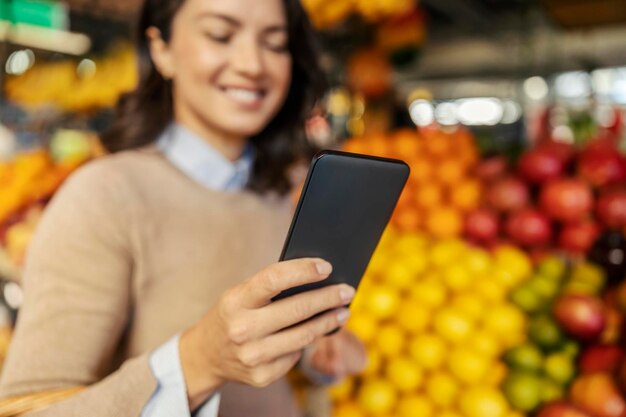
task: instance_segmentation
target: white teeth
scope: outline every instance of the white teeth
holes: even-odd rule
[[[233,98],[239,101],[246,103],[254,103],[262,98],[262,93],[259,91],[253,91],[244,89],[234,88],[226,88],[225,92]]]

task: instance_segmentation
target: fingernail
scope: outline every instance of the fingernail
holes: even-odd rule
[[[342,286],[339,292],[340,299],[344,302],[347,303],[351,301],[354,297],[355,293],[355,289],[353,287],[345,285],[346,286]]]
[[[341,309],[337,314],[337,318],[338,322],[342,325],[345,324],[350,316],[350,313],[348,309]]]
[[[316,268],[319,274],[322,275],[329,275],[332,271],[332,265],[329,263],[325,261],[320,261],[316,262]]]

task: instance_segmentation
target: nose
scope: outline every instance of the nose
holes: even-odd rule
[[[261,46],[259,44],[256,39],[246,38],[239,42],[232,55],[231,62],[232,67],[239,73],[251,78],[259,78],[263,75],[264,69],[264,65]]]

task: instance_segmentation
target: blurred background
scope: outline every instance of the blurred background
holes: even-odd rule
[[[353,303],[349,327],[366,343],[370,360],[366,372],[330,388],[311,388],[296,374],[293,379],[311,416],[506,417],[537,415],[544,417],[620,417],[626,415],[626,368],[624,364],[626,293],[626,135],[624,125],[626,102],[626,0],[301,0],[319,33],[322,62],[333,87],[307,123],[308,138],[319,146],[403,159],[411,165],[411,177]],[[97,137],[108,125],[116,99],[136,83],[134,54],[130,38],[140,0],[0,0],[0,359],[4,354],[21,301],[20,274],[26,250],[43,208],[66,177],[82,163],[104,154]]]

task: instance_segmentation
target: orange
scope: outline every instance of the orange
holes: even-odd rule
[[[397,203],[396,210],[408,208],[406,207],[408,206],[412,206],[415,197],[414,196],[414,191],[411,186],[406,186],[408,187],[405,187],[400,196]]]
[[[387,378],[399,392],[413,392],[422,384],[423,378],[423,373],[416,363],[405,357],[392,358],[386,367],[386,374]]]
[[[401,398],[398,404],[396,412],[394,414],[398,417],[429,417],[435,415],[435,411],[430,401],[426,396],[419,394],[415,394]]]
[[[398,207],[394,213],[391,219],[391,224],[395,227],[402,231],[411,232],[419,230],[422,224],[422,218],[418,210],[411,208],[405,208],[401,209]]]
[[[435,183],[424,183],[417,187],[414,198],[415,198],[415,201],[420,208],[429,209],[441,205],[443,198],[443,191],[439,185]]]
[[[410,164],[409,182],[422,184],[425,183],[432,178],[434,169],[430,161],[423,157],[419,157],[412,160]]]
[[[441,158],[451,154],[453,150],[453,146],[454,144],[450,137],[446,133],[439,131],[433,131],[432,133],[428,133],[424,135],[424,139],[423,141],[425,150],[432,156],[437,158]]]
[[[442,183],[454,187],[465,175],[465,166],[457,160],[451,159],[447,159],[442,161],[437,165],[435,173],[436,178]]]
[[[365,381],[359,390],[358,401],[364,411],[372,415],[378,415],[390,412],[396,404],[397,398],[397,394],[390,382],[380,379],[371,379]]]
[[[463,211],[469,211],[475,209],[480,205],[482,189],[480,182],[475,179],[464,179],[459,183],[452,186],[450,194],[450,201],[454,206]]]
[[[376,156],[385,157],[389,156],[391,148],[388,139],[383,136],[372,136],[366,143],[366,147],[365,149],[367,154]]]
[[[443,238],[458,236],[461,232],[463,227],[463,220],[461,214],[455,209],[451,207],[436,207],[429,210],[426,220],[425,226],[427,231],[436,237]]]
[[[396,155],[405,159],[415,158],[420,151],[421,146],[420,141],[420,137],[414,129],[401,129],[393,133],[392,140],[392,148]]]
[[[364,138],[352,138],[343,143],[342,149],[343,151],[361,154],[367,153],[367,148],[368,146]]]

